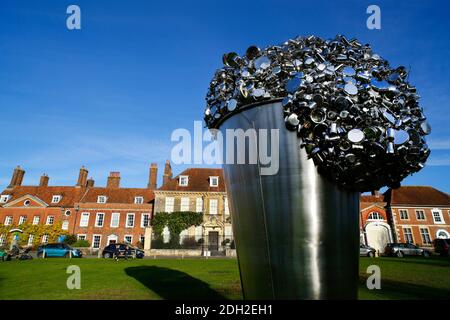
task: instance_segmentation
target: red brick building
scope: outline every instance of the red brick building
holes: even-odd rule
[[[135,245],[143,242],[146,228],[150,223],[153,212],[194,211],[205,213],[203,226],[184,231],[185,235],[199,238],[214,235],[218,238],[232,237],[231,220],[222,169],[188,169],[172,179],[171,164],[167,161],[163,177],[163,186],[156,190],[157,170],[156,164],[151,164],[147,188],[120,188],[120,172],[111,172],[105,187],[96,187],[92,178],[88,180],[88,169],[81,167],[75,186],[49,186],[49,176],[42,175],[38,186],[22,186],[25,172],[21,167],[15,168],[10,183],[6,189],[0,193],[0,225],[19,227],[24,224],[54,226],[64,232],[89,241],[93,249],[101,248],[112,242],[129,242]],[[383,194],[362,195],[360,203],[360,220],[361,242],[370,245],[382,253],[387,242],[410,242],[423,246],[429,246],[434,238],[450,238],[450,200],[449,195],[431,187],[421,186],[405,186],[394,190],[390,189]],[[34,244],[55,240],[43,235],[38,239],[30,234],[27,243]],[[0,234],[0,246],[8,242],[12,235]]]
[[[430,246],[432,241],[436,238],[450,238],[450,199],[448,194],[428,186],[406,186],[393,190],[389,189],[385,194],[385,199],[387,203],[387,211],[392,220],[391,223],[394,239],[399,242],[408,242],[416,244],[420,246]]]
[[[375,192],[371,195],[361,195],[360,200],[360,230],[361,240],[360,242],[372,247],[382,253],[387,243],[393,242],[392,231],[386,210],[387,203],[385,201],[383,195],[378,192]]]
[[[19,167],[15,168],[10,184],[0,195],[0,223],[7,226],[16,226],[20,229],[21,225],[28,224],[37,225],[42,224],[59,226],[63,232],[77,235],[78,238],[89,241],[93,249],[101,248],[112,242],[128,242],[135,245],[143,242],[145,227],[148,226],[152,217],[154,197],[153,191],[156,187],[157,175],[157,164],[151,164],[147,188],[120,188],[120,172],[111,172],[106,187],[96,187],[92,178],[88,180],[88,169],[81,167],[76,186],[49,186],[49,176],[43,175],[38,186],[22,186],[25,171]],[[38,240],[30,233],[28,244],[44,243],[52,239],[44,235]],[[8,234],[1,234],[0,239],[0,246],[10,241]]]

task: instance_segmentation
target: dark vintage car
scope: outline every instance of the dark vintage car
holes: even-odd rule
[[[434,240],[433,239],[433,243],[434,251],[442,256],[448,256],[449,254],[450,243],[450,239],[442,239],[439,238]]]
[[[112,243],[114,244],[110,244],[103,249],[102,256],[104,258],[113,258],[117,255],[115,254],[118,253],[118,257],[129,258],[137,258],[139,259],[144,257],[144,251],[138,248],[137,248],[125,243]]]
[[[385,249],[385,255],[390,256],[404,257],[405,256],[422,256],[426,257],[430,256],[431,252],[428,250],[420,248],[417,246],[413,244],[409,243],[388,243]]]

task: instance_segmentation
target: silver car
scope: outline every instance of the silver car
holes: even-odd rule
[[[362,244],[360,244],[360,256],[374,257],[375,255],[376,250],[373,248],[369,246]]]
[[[422,256],[426,257],[430,256],[431,252],[427,250],[420,248],[417,246],[413,244],[409,243],[388,243],[385,249],[385,254],[389,256],[394,256],[401,257],[409,255],[414,256]]]

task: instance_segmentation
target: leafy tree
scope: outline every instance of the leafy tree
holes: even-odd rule
[[[173,213],[162,212],[156,213],[152,221],[153,230],[157,237],[161,239],[163,230],[167,226],[170,232],[170,242],[172,247],[179,247],[180,238],[180,234],[183,230],[187,229],[192,226],[198,226],[202,224],[203,220],[203,215],[200,211],[200,213],[188,211],[182,212],[171,212]]]

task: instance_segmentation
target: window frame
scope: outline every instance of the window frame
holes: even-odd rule
[[[189,184],[189,176],[187,175],[180,175],[179,177],[179,181],[178,185],[183,187],[187,187]],[[182,183],[183,180],[185,180],[185,183]]]
[[[130,245],[132,245],[133,239],[133,235],[127,234],[125,235],[124,236],[124,242]],[[128,237],[132,238],[131,239],[131,241],[129,242],[125,239]]]
[[[96,215],[96,217],[94,226],[100,228],[104,226],[105,218],[105,213],[103,212],[97,212]],[[100,215],[102,217],[101,222],[102,222],[100,226],[100,224],[98,224]]]
[[[219,176],[212,176],[208,177],[210,178],[210,187],[218,187],[219,185]],[[215,184],[213,184],[213,181],[217,181],[217,183]]]
[[[44,225],[54,225],[55,220],[55,216],[53,215],[48,215],[46,218],[46,224]],[[51,219],[51,224],[50,222]]]
[[[42,218],[38,215],[37,215],[33,216],[32,226],[33,225],[39,225],[40,221],[40,218]]]
[[[2,203],[3,204],[8,202],[11,197],[11,195],[0,195],[0,203]]]
[[[134,228],[135,224],[135,213],[127,213],[126,217],[126,221],[125,226],[127,228]],[[133,216],[133,224],[131,227],[129,224],[129,216]]]
[[[80,227],[88,227],[89,225],[90,216],[90,212],[82,212],[80,216],[79,228]],[[81,223],[85,220],[83,220],[83,217],[86,217],[87,215],[86,223],[82,223],[84,224]]]
[[[219,203],[218,199],[214,198],[210,198],[209,201],[209,209],[208,213],[211,215],[218,215],[218,211]],[[215,202],[215,213],[212,213],[212,209],[211,211],[212,205],[211,205],[213,202]]]
[[[69,220],[63,220],[61,225],[61,229],[64,230],[69,230]],[[64,226],[67,225],[67,226],[65,229]]]
[[[34,234],[29,234],[28,240],[27,241],[27,245],[29,246],[33,245],[34,239]]]
[[[399,209],[399,219],[402,220],[409,220],[409,214],[408,209]],[[402,212],[406,213],[406,218],[402,218]]]
[[[45,235],[42,235],[41,239],[41,243],[43,244],[47,244],[49,240],[49,235],[47,234],[43,234]]]
[[[435,224],[445,224],[445,221],[441,210],[436,209],[432,209],[431,212],[434,225]],[[440,222],[436,221],[435,213],[437,213],[439,215],[439,219],[441,220]]]
[[[112,228],[116,228],[120,227],[120,212],[112,212],[111,216],[110,227]],[[117,225],[113,225],[114,220],[114,216],[117,216]]]
[[[419,227],[419,232],[421,236],[422,243],[425,244],[430,244],[432,243],[431,236],[429,228],[425,227]],[[424,235],[427,235],[428,239],[428,242],[424,240]],[[422,232],[424,230],[427,232]]]
[[[425,210],[420,209],[416,209],[415,211],[416,215],[416,220],[421,221],[426,221],[426,219]],[[421,213],[423,217],[424,218],[420,217],[419,219],[419,213]]]
[[[140,224],[141,228],[145,228],[149,226],[150,226],[150,215],[151,217],[150,213],[142,213],[141,216],[141,222]],[[147,226],[144,225],[145,219],[143,218],[147,216],[148,218],[148,222]]]
[[[62,200],[62,196],[60,195],[52,195],[52,199],[51,203],[58,203]],[[54,200],[57,199],[57,201]]]
[[[144,204],[144,197],[142,196],[135,196],[134,199],[134,204]],[[139,198],[139,202],[138,200]]]
[[[165,197],[165,212],[171,213],[174,212],[175,202],[175,198],[173,197]],[[168,199],[171,199],[172,201],[171,207],[173,208],[169,209],[168,203]]]
[[[97,203],[100,204],[106,204],[107,202],[107,196],[103,195],[99,195],[97,198]],[[100,201],[100,199],[104,199],[104,201]]]
[[[9,216],[5,216],[4,223],[5,226],[8,226],[13,224],[13,216],[7,215]]]
[[[414,243],[414,237],[412,227],[405,226],[407,227],[403,227],[403,232],[405,243],[410,243]],[[407,240],[407,234],[411,236],[411,242]],[[406,232],[406,230],[409,230],[409,232]]]
[[[188,197],[181,197],[180,202],[180,211],[189,211],[190,209],[190,198]],[[187,210],[186,207],[186,203],[182,203],[184,202],[182,201],[186,202],[187,199]]]
[[[372,211],[372,213],[371,211],[367,217],[367,220],[376,221],[385,220],[383,216],[377,211]],[[374,216],[375,215],[378,217],[374,218]]]
[[[100,234],[93,234],[92,237],[92,241],[91,248],[94,249],[100,249],[101,245],[102,235]],[[98,247],[96,247],[94,246],[95,242],[95,238],[99,236]]]
[[[224,212],[225,216],[229,216],[230,215],[229,204],[228,197],[225,197],[224,200]]]
[[[77,234],[77,240],[84,241],[86,241],[87,237],[87,235],[85,234]],[[82,238],[83,236],[83,240]]]
[[[21,215],[19,218],[18,226],[19,225],[24,224],[27,220],[27,216],[25,215]]]

